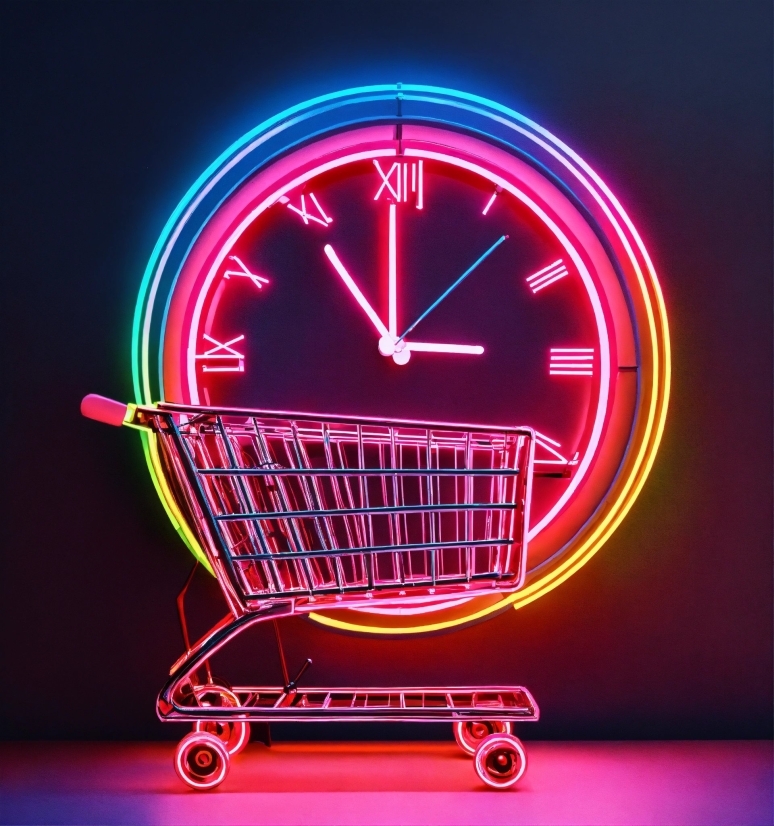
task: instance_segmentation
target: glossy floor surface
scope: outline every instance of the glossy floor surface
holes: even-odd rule
[[[214,792],[200,793],[186,789],[173,771],[173,744],[1,744],[0,749],[0,824],[277,824],[349,825],[436,824],[599,824],[656,826],[660,824],[743,824],[753,826],[772,824],[772,743],[758,742],[527,743],[529,769],[514,791],[488,791],[474,774],[471,762],[450,743],[283,743],[269,748],[253,743],[233,762],[227,780]]]

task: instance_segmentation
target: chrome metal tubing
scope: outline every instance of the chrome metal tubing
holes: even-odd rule
[[[237,686],[230,689],[239,700],[239,706],[199,705],[196,690],[183,692],[184,685],[197,690],[210,683],[197,681],[196,675],[216,652],[252,625],[288,615],[293,611],[292,603],[274,603],[261,611],[219,623],[174,665],[170,677],[157,698],[157,714],[162,721],[207,721],[276,722],[280,721],[311,722],[381,721],[386,722],[445,722],[498,720],[527,722],[539,720],[539,709],[531,693],[522,686],[405,687],[324,687],[302,688],[286,685]]]
[[[337,549],[336,556],[345,556],[355,554],[376,554],[392,552],[408,552],[430,550],[442,550],[448,548],[487,547],[509,545],[513,544],[513,541],[493,540],[476,540],[465,542],[449,542],[421,543],[402,545],[369,546],[344,549]],[[234,561],[259,560],[263,559],[282,560],[291,560],[297,558],[308,558],[327,557],[331,555],[331,551],[323,549],[306,551],[276,552],[265,554],[246,554],[235,556]]]
[[[373,515],[408,513],[451,512],[482,510],[515,510],[520,506],[516,503],[507,503],[496,505],[484,503],[456,505],[412,505],[380,507],[345,508],[322,510],[288,511],[257,513],[239,513],[216,515],[215,519],[219,521],[264,520],[321,516],[339,516],[368,514]]]
[[[306,598],[337,593],[349,603],[372,592],[392,598],[433,594],[437,586],[470,596],[471,589],[496,587],[511,592],[523,582],[527,547],[528,495],[533,469],[534,432],[526,428],[494,428],[338,417],[247,411],[225,411],[164,405],[138,410],[144,425],[155,431],[181,511],[207,553],[235,614],[257,610],[265,601]]]

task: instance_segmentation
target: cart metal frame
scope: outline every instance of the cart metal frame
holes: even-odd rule
[[[514,784],[526,768],[526,753],[512,733],[512,723],[539,719],[538,705],[523,686],[298,688],[311,659],[290,680],[276,620],[313,611],[437,602],[484,593],[516,591],[524,583],[535,443],[532,429],[179,405],[123,406],[123,417],[111,401],[90,395],[81,406],[86,416],[150,430],[156,440],[165,476],[179,509],[201,545],[223,591],[230,612],[195,644],[189,641],[184,602],[193,571],[177,601],[185,646],[156,702],[161,720],[195,722],[195,730],[178,745],[175,765],[182,779],[194,788],[209,789],[223,781],[232,755],[246,745],[249,723],[333,721],[453,722],[459,746],[475,756],[476,771],[485,782],[497,788]],[[228,687],[213,679],[209,658],[250,626],[274,620],[284,684]]]

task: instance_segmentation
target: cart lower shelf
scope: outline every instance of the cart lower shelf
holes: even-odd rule
[[[473,757],[475,773],[491,788],[507,788],[514,785],[526,771],[527,759],[523,743],[513,735],[513,723],[535,721],[539,716],[538,707],[529,691],[523,687],[393,688],[324,688],[228,687],[212,683],[197,685],[190,683],[181,698],[187,703],[159,703],[160,716],[167,721],[193,721],[195,729],[181,740],[176,750],[175,767],[181,779],[194,789],[207,790],[218,786],[227,776],[232,759],[249,743],[250,722],[265,723],[276,721],[311,722],[315,721],[452,722],[456,741],[462,751]]]

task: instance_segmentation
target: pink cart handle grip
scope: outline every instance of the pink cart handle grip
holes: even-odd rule
[[[128,410],[128,405],[96,394],[89,394],[83,398],[80,409],[83,416],[107,424],[118,426],[123,426]]]

